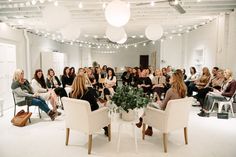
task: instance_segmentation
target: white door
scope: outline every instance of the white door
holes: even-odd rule
[[[14,45],[2,43],[0,43],[0,98],[3,98],[4,100],[4,110],[14,106],[14,105],[11,92],[11,86],[14,70],[15,72],[16,66],[16,46]]]

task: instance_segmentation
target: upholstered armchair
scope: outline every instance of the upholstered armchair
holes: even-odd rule
[[[175,130],[184,128],[185,145],[186,144],[188,144],[187,131],[188,122],[189,118],[189,114],[192,101],[193,101],[192,98],[184,98],[182,99],[170,100],[167,105],[166,109],[164,111],[162,110],[151,107],[147,107],[145,111],[145,114],[143,118],[143,126],[142,135],[143,141],[145,138],[145,133],[146,125],[151,126],[159,130],[163,133],[164,152],[167,152],[167,137],[168,133]]]
[[[108,139],[110,142],[111,138],[111,121],[109,117],[108,116],[108,108],[104,107],[94,111],[93,112],[91,111],[89,102],[82,100],[63,97],[62,102],[64,106],[65,115],[66,133],[66,143],[64,143],[68,146],[70,129],[72,129],[80,131],[89,135],[88,138],[88,154],[91,154],[92,142],[92,134],[98,131],[103,128],[103,127],[108,126]]]

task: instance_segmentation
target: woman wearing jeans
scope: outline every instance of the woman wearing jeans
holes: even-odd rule
[[[15,98],[17,105],[21,106],[26,104],[30,106],[32,105],[37,106],[46,113],[48,114],[52,121],[54,120],[56,116],[56,112],[50,110],[48,106],[44,100],[40,99],[37,93],[33,93],[32,88],[29,83],[25,78],[24,80],[24,74],[23,70],[19,69],[17,69],[14,74],[12,83],[11,88],[15,95]]]

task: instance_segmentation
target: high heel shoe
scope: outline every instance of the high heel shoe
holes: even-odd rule
[[[140,116],[139,121],[140,122],[136,123],[136,126],[139,128],[141,128],[143,120]]]

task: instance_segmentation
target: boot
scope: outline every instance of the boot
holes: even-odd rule
[[[153,134],[152,127],[148,126],[148,127],[145,132],[145,135],[152,136]]]
[[[55,114],[57,113],[51,110],[48,112],[48,115],[51,119],[53,122],[55,119],[57,114]]]
[[[137,127],[140,128],[141,128],[143,120],[141,116],[139,119],[139,122],[137,123],[136,124]]]
[[[104,129],[104,133],[107,137],[108,135],[108,127],[106,126],[102,129]]]

